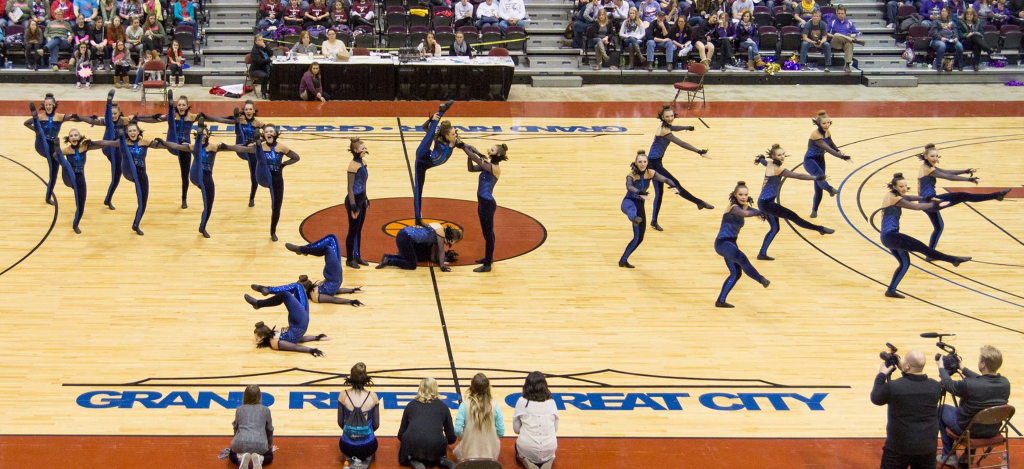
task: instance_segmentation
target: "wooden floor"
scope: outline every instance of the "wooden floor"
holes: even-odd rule
[[[713,303],[728,272],[713,247],[727,195],[737,180],[746,180],[756,194],[764,174],[752,157],[777,142],[788,150],[790,167],[799,164],[812,128],[807,118],[710,118],[677,120],[698,129],[681,137],[710,152],[710,161],[672,147],[664,163],[688,190],[718,207],[705,212],[674,196],[666,198],[660,222],[665,232],[651,231],[631,259],[635,271],[615,266],[631,234],[629,220],[619,211],[625,174],[636,150],[649,148],[657,122],[653,119],[452,118],[457,126],[488,126],[460,134],[479,148],[505,141],[510,149],[495,195],[499,205],[531,216],[546,228],[546,242],[533,252],[495,264],[492,274],[474,274],[470,265],[451,271],[345,270],[345,286],[363,285],[365,308],[312,304],[310,332],[331,334],[321,357],[254,349],[252,323],[287,324],[284,308],[253,311],[242,299],[250,283],[283,284],[301,274],[320,275],[320,259],[296,256],[284,249],[284,242],[301,242],[299,226],[311,213],[343,203],[348,135],[368,141],[371,199],[411,196],[406,154],[411,158],[422,132],[399,132],[395,118],[273,118],[278,125],[372,126],[368,132],[339,132],[327,129],[286,132],[283,139],[303,160],[288,168],[279,243],[269,241],[269,193],[260,187],[254,209],[246,206],[249,184],[245,163],[229,152],[219,155],[215,173],[217,196],[207,240],[196,233],[202,202],[197,188],[190,188],[188,210],[179,209],[180,182],[176,159],[165,151],[150,150],[151,195],[140,238],[130,230],[136,204],[132,184],[122,180],[111,212],[101,205],[109,179],[109,164],[99,152],[91,153],[86,171],[90,193],[79,236],[70,229],[74,208],[71,191],[59,183],[57,212],[43,201],[46,162],[32,150],[32,136],[19,117],[2,117],[0,151],[0,270],[21,262],[0,276],[0,330],[6,331],[0,357],[0,435],[229,435],[232,411],[220,407],[186,409],[187,396],[167,408],[85,408],[78,399],[88,391],[226,394],[254,381],[275,397],[274,418],[279,435],[338,435],[336,412],[301,405],[302,392],[339,392],[339,378],[308,386],[318,372],[343,375],[357,360],[380,372],[377,391],[411,392],[418,376],[436,376],[448,392],[463,391],[478,368],[497,378],[496,398],[518,392],[523,372],[544,370],[567,408],[561,413],[560,436],[615,437],[884,437],[885,413],[867,399],[884,342],[930,354],[938,350],[920,332],[951,332],[968,365],[975,362],[979,346],[991,343],[1004,351],[1004,373],[1013,383],[1023,383],[1024,286],[1024,205],[1019,198],[947,209],[940,250],[977,259],[958,268],[915,261],[900,289],[918,299],[892,300],[882,295],[897,261],[880,247],[871,219],[893,171],[915,176],[920,163],[909,157],[928,141],[940,145],[944,168],[980,167],[981,187],[1018,187],[1024,180],[1024,118],[835,118],[834,139],[854,160],[828,159],[828,174],[841,193],[823,202],[817,221],[836,230],[830,237],[783,227],[771,249],[775,262],[753,261],[772,284],[767,290],[748,278],[741,279],[729,298],[736,309],[716,309]],[[428,172],[425,197],[475,200],[476,181],[458,153],[448,164]],[[806,181],[788,181],[781,203],[807,217],[813,188]],[[752,261],[768,225],[748,220],[739,244]],[[931,227],[923,214],[906,211],[902,231],[926,241]],[[609,127],[597,132],[513,132],[512,126]],[[380,435],[395,435],[402,410],[384,409]],[[100,138],[101,129],[77,125],[89,137]],[[611,411],[624,400],[637,405],[633,411]],[[165,133],[163,126],[146,125],[147,137]],[[422,123],[422,115],[400,119],[408,127]],[[297,367],[305,371],[246,377]],[[969,185],[940,181],[940,189]],[[411,206],[391,219],[410,218]]]

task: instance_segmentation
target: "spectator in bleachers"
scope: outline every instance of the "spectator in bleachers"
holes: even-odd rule
[[[449,47],[449,56],[454,57],[465,57],[472,58],[473,56],[472,47],[471,49],[465,39],[463,32],[456,32],[455,36],[455,40]]]
[[[690,18],[690,22],[691,26],[699,24],[703,25],[707,23],[709,18],[716,15],[721,8],[721,4],[719,0],[695,0],[693,11],[693,15]]]
[[[303,29],[305,10],[301,5],[299,0],[289,0],[289,5],[283,9],[283,14],[284,26],[294,31],[293,34],[296,34]]]
[[[820,13],[820,8],[814,0],[808,0],[804,1],[798,1],[792,3],[794,11],[794,18],[799,26],[803,26],[806,22],[810,20],[814,12],[819,11]]]
[[[713,56],[716,48],[712,36],[717,26],[717,16],[713,15],[707,18],[707,21],[694,25],[690,22],[691,28],[690,38],[694,48],[698,51],[700,62],[706,66],[710,66],[710,60]]]
[[[311,42],[311,36],[309,31],[304,30],[299,33],[299,42],[293,46],[292,51],[295,55],[303,55],[316,54],[318,51],[318,47]]]
[[[620,49],[615,28],[609,19],[606,10],[601,10],[598,15],[598,19],[595,26],[595,36],[589,40],[588,48],[594,48],[596,55],[596,62],[594,66],[594,70],[600,70],[605,62],[609,62],[611,70],[618,70],[618,63],[619,55],[617,51]],[[609,56],[608,51],[612,51],[614,58]]]
[[[134,65],[128,50],[123,39],[114,42],[112,53],[112,60],[114,67],[114,84],[115,88],[125,87],[129,86],[128,74]]]
[[[314,0],[313,4],[305,11],[304,18],[303,29],[310,29],[314,28],[319,29],[321,28],[326,29],[330,27],[329,17],[330,13],[324,1],[325,0]]]
[[[947,0],[946,6],[950,8],[951,15],[957,20],[963,17],[967,8],[970,8],[964,0]]]
[[[275,447],[273,443],[273,436],[274,430],[270,409],[262,404],[262,394],[258,385],[248,385],[244,392],[242,405],[236,409],[235,417],[232,423],[233,431],[233,436],[230,447],[229,459],[232,463],[241,468],[249,468],[249,461],[254,461],[254,467],[260,467],[271,464]]]
[[[676,50],[676,46],[673,40],[674,27],[665,21],[665,13],[659,10],[655,21],[651,23],[647,30],[646,35],[647,71],[653,71],[655,60],[655,53],[656,49],[664,49],[666,56],[666,69],[671,72]]]
[[[802,30],[802,42],[800,48],[800,64],[802,69],[807,68],[812,68],[807,62],[807,54],[811,47],[821,49],[825,57],[824,71],[829,72],[832,58],[831,51],[831,45],[828,40],[826,24],[821,19],[821,14],[820,10],[816,10],[813,14],[811,20],[804,23]]]
[[[941,9],[946,6],[944,0],[924,0],[919,8],[920,13],[923,18],[922,25],[930,28],[931,24],[939,19]]]
[[[453,9],[453,29],[458,30],[461,26],[473,25],[473,13],[474,5],[466,0],[461,0],[455,3]]]
[[[324,104],[330,97],[323,90],[323,81],[319,63],[314,61],[303,75],[300,82],[299,87],[300,99],[304,101],[319,101]]]
[[[526,377],[521,396],[516,402],[513,418],[513,429],[518,435],[515,446],[516,459],[527,469],[551,469],[557,448],[557,434],[559,419],[557,403],[553,400],[543,373],[535,370]]]
[[[645,30],[657,19],[657,14],[662,11],[659,3],[655,0],[644,0],[637,8]]]
[[[98,4],[97,0],[74,0],[72,5],[75,17],[84,17],[87,24],[91,24],[98,15]]]
[[[504,435],[504,420],[499,403],[493,400],[488,378],[482,373],[477,373],[472,380],[465,400],[460,404],[455,423],[455,432],[460,438],[459,444],[453,451],[457,460],[462,461],[473,459],[497,459],[500,451],[500,437]]]
[[[350,13],[350,20],[349,25],[352,30],[354,30],[361,25],[375,26],[373,22],[375,13],[373,3],[369,0],[354,0],[351,6]]]
[[[132,18],[141,18],[144,13],[140,0],[121,0],[118,14],[121,18],[123,23],[130,25]]]
[[[619,33],[624,52],[628,55],[629,59],[627,66],[627,70],[632,70],[645,63],[641,51],[641,44],[646,47],[645,37],[647,32],[639,16],[639,12],[637,8],[631,6],[627,17],[620,26]]]
[[[337,38],[337,33],[333,30],[327,30],[327,40],[324,41],[322,45],[322,54],[329,59],[334,60],[347,61],[350,57],[350,53],[347,48],[345,43]]]
[[[438,57],[442,56],[442,49],[435,39],[434,32],[432,31],[428,31],[424,40],[417,46],[417,50],[420,56],[425,57]]]
[[[58,55],[60,50],[71,50],[70,38],[72,37],[71,25],[63,19],[63,11],[57,9],[55,19],[47,24],[44,35],[47,42],[45,46],[49,53],[49,64],[53,71],[58,71]]]
[[[439,398],[437,383],[433,378],[424,378],[419,385],[416,397],[404,409],[397,438],[400,442],[398,458],[399,464],[417,469],[424,469],[428,466],[454,469],[454,463],[446,458],[448,445],[455,443],[456,437],[449,407]]]
[[[732,19],[737,19],[741,17],[743,11],[748,11],[753,12],[755,6],[753,0],[737,0],[732,3],[731,9],[732,13]]]
[[[31,6],[32,11],[31,18],[39,23],[40,28],[45,29],[46,24],[51,20],[50,13],[50,3],[46,0],[33,0]]]
[[[115,16],[112,22],[108,22],[106,29],[106,38],[112,49],[117,42],[126,40],[124,29],[122,26],[121,18],[119,16]]]
[[[251,62],[249,70],[249,75],[255,79],[258,79],[260,84],[260,96],[264,99],[269,99],[268,94],[268,89],[271,63],[273,54],[271,50],[266,44],[262,36],[256,36],[254,39],[254,44],[251,50],[250,55]]]
[[[98,70],[109,69],[113,69],[110,65],[109,58],[110,44],[106,37],[106,31],[105,24],[102,17],[97,17],[94,22],[89,35],[89,42],[93,52],[95,59],[102,62],[97,68]]]
[[[1011,22],[1019,26],[1024,26],[1024,0],[1011,0],[1009,7],[1012,13]]]
[[[986,52],[991,58],[994,50],[985,43],[983,36],[984,32],[982,23],[976,12],[973,8],[969,8],[958,22],[958,33],[960,41],[967,47],[971,48],[973,55],[973,70],[978,71],[982,51]]]
[[[573,33],[572,48],[583,49],[587,29],[597,21],[598,12],[603,10],[599,0],[591,0],[585,7],[577,17],[576,21],[573,24]],[[478,8],[484,7],[482,3]],[[650,0],[656,4],[656,0]]]
[[[976,11],[983,25],[988,24],[989,19],[992,15],[992,10],[994,6],[994,0],[976,0],[972,6]]]
[[[379,399],[376,393],[366,388],[372,385],[372,379],[367,375],[365,363],[359,362],[353,366],[345,382],[351,387],[343,392],[344,397],[339,396],[338,423],[343,430],[343,434],[339,441],[339,448],[349,461],[353,467],[357,466],[370,467],[378,446],[374,432],[379,428],[380,418],[380,410]],[[362,413],[363,418],[358,425],[351,422],[353,413],[358,412]]]
[[[36,20],[31,20],[25,34],[25,48],[27,67],[37,72],[41,65],[45,46],[43,31]]]
[[[747,63],[749,71],[753,71],[763,63],[759,54],[759,50],[757,26],[752,21],[752,11],[745,11],[741,14],[739,22],[736,26],[737,40],[737,44],[741,47],[746,47],[747,51],[748,59]]]
[[[0,28],[5,29],[11,25],[19,24],[27,29],[32,13],[30,0],[8,0],[4,9],[5,16],[0,22]]]
[[[160,0],[143,0],[142,2],[143,10],[147,17],[152,14],[156,16],[157,20],[162,23],[164,22],[163,9],[162,5]]]
[[[629,15],[629,10],[633,7],[630,3],[624,0],[613,0],[605,5],[607,11],[612,22],[616,27],[620,27],[622,23]]]
[[[167,36],[162,23],[158,22],[157,18],[155,13],[149,13],[146,18],[143,28],[144,33],[142,38],[143,44],[143,50],[154,50],[160,53],[162,52]]]
[[[828,25],[828,35],[830,44],[833,49],[844,51],[844,73],[850,73],[851,69],[854,43],[864,43],[858,39],[859,34],[853,22],[846,18],[846,8],[841,5],[837,8],[835,17],[831,19]]]
[[[72,38],[71,42],[73,47],[76,47],[79,42],[88,42],[90,31],[91,33],[91,25],[85,22],[85,19],[80,15],[78,15],[72,27]]]
[[[259,7],[258,14],[259,19],[257,23],[257,29],[264,30],[272,26],[276,26],[280,27],[279,23],[283,15],[284,7],[280,0],[263,0]]]
[[[99,13],[102,18],[105,25],[109,25],[113,19],[113,18],[118,16],[119,6],[116,0],[101,0],[98,7]]]
[[[340,33],[343,32],[347,34],[351,34],[351,30],[348,25],[349,21],[349,16],[344,1],[335,1],[330,14],[330,20],[331,28]]]
[[[76,88],[80,89],[84,86],[86,89],[90,88],[92,80],[92,55],[87,42],[79,42],[69,62],[69,69],[74,70],[76,81]]]
[[[127,47],[131,53],[141,58],[145,51],[142,39],[144,35],[144,31],[140,23],[140,19],[137,17],[132,17],[131,24],[125,31]]]
[[[195,15],[194,6],[189,0],[180,0],[174,3],[174,15],[176,22],[176,26],[190,26],[195,32],[197,29],[197,24],[195,20]]]
[[[133,83],[131,89],[134,92],[140,89],[145,79],[145,64],[154,61],[160,61],[161,59],[159,54],[155,51],[148,51],[139,57],[138,65]],[[128,86],[126,81],[125,86],[126,88]]]
[[[999,28],[1007,24],[1009,20],[1012,16],[1012,12],[1006,7],[1006,0],[997,0],[996,5],[992,7],[991,15],[989,18],[988,24]]]
[[[677,60],[678,65],[686,63],[688,55],[693,49],[692,32],[692,28],[687,18],[678,18],[671,32],[673,44],[675,45]]]
[[[508,26],[517,26],[522,27],[527,16],[524,0],[501,0],[498,6],[498,16],[499,20],[498,25],[501,31],[502,36],[505,36]]]
[[[942,62],[944,55],[948,50],[953,49],[955,58],[955,67],[962,72],[963,48],[963,44],[959,41],[958,26],[953,20],[949,12],[948,8],[943,7],[940,11],[939,18],[931,23],[930,31],[932,40],[931,47],[935,52],[935,61],[932,65],[937,72],[942,72]]]
[[[169,80],[173,87],[177,88],[185,85],[185,79],[183,73],[183,63],[184,65],[183,53],[180,44],[177,40],[173,40],[168,48],[166,52],[167,60],[167,66],[171,80]]]
[[[56,14],[59,10],[63,15],[63,20],[71,23],[75,21],[75,15],[73,5],[71,0],[53,0],[49,7],[50,19],[53,20],[57,19]]]
[[[727,65],[737,66],[734,53],[734,46],[737,36],[736,27],[729,19],[727,14],[723,11],[717,15],[717,23],[713,31],[712,37],[720,56],[720,69],[724,72]]]
[[[666,12],[666,21],[670,24],[675,24],[681,13],[680,10],[678,0],[671,0],[667,6],[663,6],[662,10]]]
[[[485,26],[499,23],[498,16],[498,5],[492,0],[486,0],[485,2],[478,5],[476,9],[476,20],[475,25],[477,29],[481,29]]]

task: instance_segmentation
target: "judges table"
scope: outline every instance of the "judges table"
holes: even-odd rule
[[[352,56],[347,62],[331,61],[319,56],[275,57],[271,67],[269,91],[271,100],[299,100],[299,82],[314,60],[320,64],[324,90],[333,100],[443,100],[452,98],[462,100],[507,100],[516,66],[510,57],[479,57],[471,59],[463,57],[442,57],[402,62],[396,57],[388,55]]]

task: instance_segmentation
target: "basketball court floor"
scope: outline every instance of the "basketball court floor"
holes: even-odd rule
[[[23,127],[25,102],[0,104],[0,219],[0,329],[5,331],[0,361],[0,467],[56,467],[69,457],[78,462],[64,467],[222,467],[216,456],[229,443],[233,413],[245,384],[257,383],[271,397],[281,467],[337,467],[337,397],[349,367],[362,360],[370,369],[383,404],[379,436],[393,437],[420,377],[436,377],[453,406],[476,372],[488,374],[511,429],[511,409],[527,372],[545,371],[561,410],[559,467],[877,467],[887,412],[870,404],[868,394],[886,341],[905,351],[939,352],[920,332],[955,332],[953,343],[973,368],[980,345],[992,344],[1004,351],[1003,375],[1023,384],[1024,290],[1024,164],[1019,155],[1024,136],[1024,116],[1000,103],[952,103],[938,110],[930,103],[712,103],[689,111],[679,104],[677,124],[697,128],[679,137],[710,152],[707,160],[673,146],[664,163],[689,191],[717,207],[700,211],[683,199],[667,194],[659,221],[665,231],[649,230],[626,270],[616,264],[632,235],[630,222],[619,210],[630,162],[638,149],[650,149],[659,103],[457,103],[448,116],[466,142],[481,148],[504,142],[510,147],[497,188],[497,259],[489,275],[471,272],[483,249],[475,202],[476,174],[468,173],[461,153],[426,174],[424,218],[456,224],[467,231],[451,273],[425,266],[413,271],[344,268],[344,287],[362,286],[362,308],[312,303],[309,332],[329,334],[322,357],[254,348],[253,323],[287,324],[284,308],[251,309],[242,299],[250,284],[285,285],[302,273],[319,279],[323,261],[287,252],[283,245],[347,232],[344,210],[348,137],[359,137],[368,144],[369,206],[362,257],[372,262],[395,249],[393,234],[413,218],[409,164],[424,133],[418,127],[436,103],[403,103],[388,107],[333,103],[324,108],[262,103],[263,121],[281,125],[282,141],[302,157],[285,171],[285,196],[277,243],[269,239],[270,201],[265,187],[258,190],[255,207],[249,208],[247,164],[228,151],[219,154],[214,174],[218,193],[205,240],[197,231],[203,200],[194,185],[183,211],[176,158],[164,150],[149,150],[150,200],[139,237],[131,229],[136,205],[133,185],[122,180],[109,211],[101,202],[111,177],[109,164],[99,151],[90,153],[86,172],[89,194],[79,236],[72,231],[73,193],[58,181],[56,208],[43,203],[46,163],[32,148],[32,133]],[[757,194],[764,172],[752,159],[776,142],[788,151],[787,167],[800,165],[817,108],[831,111],[833,139],[853,161],[827,160],[827,172],[840,194],[824,200],[816,222],[837,230],[827,237],[784,225],[771,248],[772,262],[753,260],[768,225],[749,218],[738,243],[771,284],[770,288],[742,277],[728,299],[736,309],[713,307],[728,270],[712,247],[731,188],[741,179]],[[891,173],[902,172],[916,191],[917,153],[929,141],[938,144],[945,169],[981,168],[979,185],[939,180],[938,191],[1014,189],[1005,201],[965,204],[942,212],[946,224],[939,250],[975,259],[956,268],[915,258],[897,300],[882,296],[897,262],[879,243],[879,209]],[[806,218],[810,211],[812,185],[792,179],[784,187],[780,202]],[[932,227],[923,213],[904,211],[901,231],[926,242]],[[397,441],[385,438],[376,465],[396,468]],[[101,113],[102,102],[62,103],[62,112]],[[227,116],[234,103],[195,103],[197,110]],[[229,127],[216,125],[213,140],[234,143]],[[68,122],[92,139],[101,138],[103,129]],[[148,138],[166,133],[165,125],[142,125]],[[502,461],[511,468],[513,439],[505,440]],[[145,110],[126,104],[127,114]]]

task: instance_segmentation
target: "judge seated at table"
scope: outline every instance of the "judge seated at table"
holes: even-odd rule
[[[329,60],[335,60],[348,61],[350,54],[343,41],[337,39],[337,33],[332,29],[327,31],[327,39],[322,45],[322,54]]]
[[[442,54],[441,46],[436,42],[433,32],[428,32],[424,41],[417,46],[420,56],[433,57],[440,57]]]
[[[329,95],[323,91],[323,87],[322,76],[320,72],[320,66],[318,62],[313,62],[307,72],[305,72],[300,81],[300,98],[305,101],[312,101],[317,100],[321,102],[325,102],[329,99]]]
[[[472,58],[473,54],[472,49],[466,41],[463,33],[459,32],[455,34],[455,40],[449,47],[449,57],[463,57]]]

